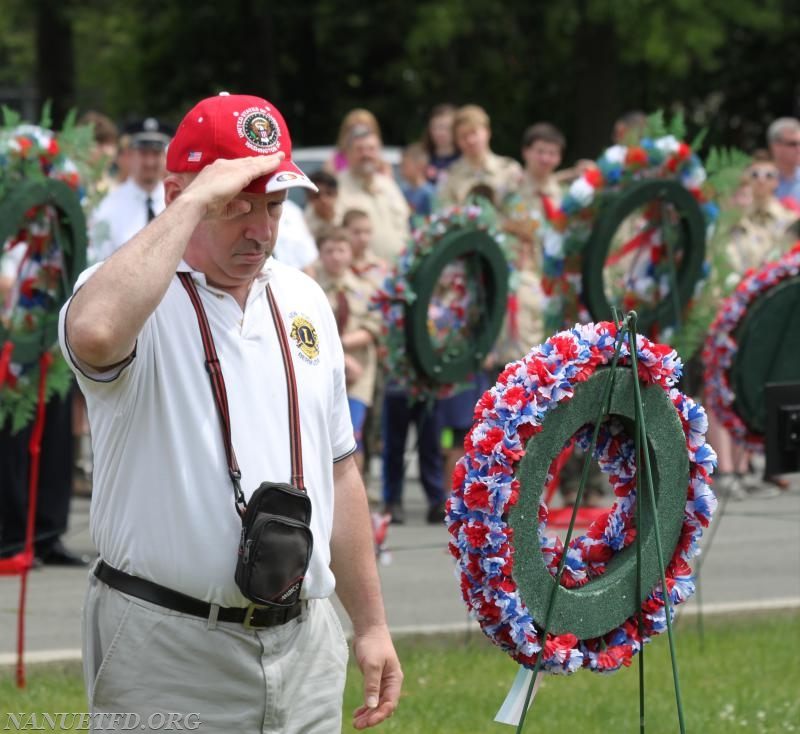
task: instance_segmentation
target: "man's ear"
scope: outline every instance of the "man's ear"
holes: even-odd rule
[[[171,204],[183,191],[185,183],[181,176],[174,174],[168,174],[163,181],[165,192],[165,201],[166,205]]]

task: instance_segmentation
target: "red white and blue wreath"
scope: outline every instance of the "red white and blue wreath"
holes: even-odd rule
[[[465,441],[466,455],[459,460],[453,476],[453,491],[446,508],[451,552],[457,560],[463,598],[486,635],[525,667],[532,668],[544,643],[542,671],[567,675],[582,667],[607,674],[627,665],[646,642],[667,628],[661,583],[655,586],[642,604],[642,630],[634,615],[600,638],[580,639],[570,633],[542,637],[518,590],[514,577],[514,537],[504,518],[509,509],[519,501],[520,485],[514,470],[525,453],[527,440],[542,430],[543,417],[571,399],[576,385],[613,360],[617,330],[612,322],[581,325],[554,335],[519,361],[510,363],[476,405],[475,422]],[[665,571],[672,610],[694,593],[694,577],[688,562],[698,551],[698,542],[718,503],[709,484],[717,456],[705,440],[707,421],[703,408],[674,387],[681,375],[681,362],[674,349],[636,337],[640,379],[647,385],[656,384],[667,392],[683,425],[690,467],[683,525],[678,543]],[[595,457],[614,487],[617,500],[608,513],[591,524],[585,535],[572,539],[561,583],[567,587],[580,586],[603,573],[611,556],[634,540],[635,470],[633,441],[613,418],[602,426]],[[543,499],[539,511],[539,544],[553,576],[565,548],[545,534],[548,509]],[[631,364],[627,335],[621,349],[619,364]],[[590,442],[590,428],[578,431],[577,441],[588,449]]]
[[[32,420],[38,397],[39,363],[22,364],[15,359],[11,338],[40,331],[43,322],[58,304],[57,297],[64,278],[64,257],[58,238],[60,224],[53,206],[41,205],[26,212],[17,232],[0,246],[4,274],[12,277],[13,287],[0,304],[0,322],[9,339],[2,346],[0,357],[0,425],[9,419],[13,433]],[[84,192],[83,183],[95,173],[80,157],[88,155],[92,128],[67,123],[61,134],[32,124],[20,124],[14,118],[0,129],[0,203],[10,193],[29,182],[50,178],[65,182],[82,199]],[[46,376],[46,398],[55,392],[63,396],[71,385],[72,375],[56,344],[49,350],[52,360]]]
[[[603,197],[624,192],[633,182],[656,179],[677,179],[698,201],[709,226],[718,218],[718,208],[704,190],[707,177],[701,161],[688,144],[669,134],[655,138],[644,138],[634,145],[615,145],[610,147],[571,184],[559,207],[546,203],[547,226],[544,232],[543,249],[544,253],[542,285],[545,329],[554,331],[575,320],[588,320],[588,313],[580,309],[581,281],[580,257],[589,239]],[[617,256],[628,252],[643,254],[637,260],[637,267],[627,275],[621,287],[621,308],[626,311],[665,297],[669,290],[667,249],[657,225],[661,215],[659,207],[649,207],[644,212],[643,223],[637,235],[625,245]]]
[[[469,203],[446,208],[428,217],[413,231],[408,246],[403,249],[395,266],[385,280],[383,287],[373,296],[373,305],[381,312],[383,344],[386,354],[387,373],[396,385],[407,392],[411,398],[445,398],[460,386],[456,384],[433,384],[417,372],[407,351],[405,324],[405,307],[417,298],[411,283],[411,276],[422,261],[451,230],[458,228],[476,229],[487,232],[501,247],[505,248],[504,236],[496,227],[496,216],[487,204]],[[452,343],[462,341],[478,303],[466,277],[463,264],[455,260],[445,268],[429,307],[428,333],[440,352],[447,350]]]
[[[752,432],[733,408],[735,396],[730,380],[730,372],[738,347],[735,334],[750,305],[761,295],[783,281],[800,273],[800,241],[777,261],[768,263],[761,268],[747,271],[733,293],[723,301],[715,319],[709,329],[702,356],[705,367],[704,375],[706,402],[738,444],[748,450],[762,452],[764,444],[763,435]]]

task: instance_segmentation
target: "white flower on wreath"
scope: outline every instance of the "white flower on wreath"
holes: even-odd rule
[[[559,257],[563,256],[563,243],[564,239],[562,234],[550,227],[545,230],[543,241],[543,247],[545,255],[552,257]]]
[[[655,142],[655,147],[664,154],[675,154],[679,149],[680,143],[674,135],[669,135],[658,139]]]
[[[570,195],[576,199],[580,206],[587,207],[592,201],[594,197],[595,189],[584,177],[579,177],[570,187]]]
[[[627,147],[622,145],[613,145],[606,150],[603,156],[608,163],[616,165],[617,164],[624,164],[627,154]]]
[[[693,189],[699,189],[705,181],[707,177],[705,169],[700,166],[693,166],[691,169],[683,178],[684,185],[688,188]]]

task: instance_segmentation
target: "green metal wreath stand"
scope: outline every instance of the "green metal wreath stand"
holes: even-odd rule
[[[662,213],[662,235],[666,244],[669,269],[670,295],[651,308],[640,308],[639,319],[640,333],[649,334],[655,324],[680,326],[685,308],[690,301],[696,284],[700,278],[705,254],[705,222],[698,202],[678,180],[650,180],[636,182],[612,200],[600,213],[582,254],[583,299],[594,321],[611,320],[613,308],[605,291],[603,276],[606,261],[614,235],[626,218],[638,208],[655,201],[659,202]],[[677,214],[676,226],[668,226],[664,223],[671,207]]]
[[[409,279],[416,298],[405,306],[406,348],[413,364],[420,374],[435,384],[451,384],[464,380],[481,367],[482,360],[490,351],[500,331],[507,304],[509,268],[506,258],[496,241],[484,231],[456,229],[450,232],[423,258]],[[469,339],[458,345],[459,349],[436,350],[428,328],[428,309],[441,274],[447,266],[460,258],[466,259],[467,276],[477,282],[478,303],[477,309],[480,319]]]
[[[569,631],[584,636],[601,634],[635,613],[641,615],[641,602],[656,582],[667,590],[665,549],[671,552],[677,542],[682,520],[688,470],[684,436],[679,420],[665,392],[658,387],[643,389],[638,378],[638,360],[635,349],[631,349],[631,369],[617,367],[620,350],[625,334],[634,345],[637,335],[637,313],[631,311],[621,322],[614,312],[618,328],[615,355],[609,368],[594,374],[586,383],[583,397],[577,388],[571,401],[546,421],[537,441],[545,440],[551,452],[542,448],[535,457],[522,459],[520,481],[527,490],[520,493],[520,505],[509,513],[510,524],[538,506],[537,486],[540,494],[550,460],[574,431],[589,420],[591,406],[597,407],[590,447],[587,451],[572,515],[563,544],[566,549],[570,544],[589,471],[590,459],[595,448],[603,419],[610,414],[618,415],[632,427],[636,454],[637,480],[636,525],[642,529],[631,547],[621,552],[610,562],[606,574],[581,589],[566,589],[560,585],[568,553],[563,553],[555,577],[549,575],[538,549],[525,540],[526,533],[515,533],[516,543],[521,545],[516,558],[520,591],[535,618],[545,619],[540,637],[545,640],[549,632]],[[663,595],[680,734],[686,734],[671,616],[669,594]],[[522,732],[545,647],[543,644],[537,656],[516,731]],[[639,732],[645,733],[644,645],[637,655],[639,663]]]

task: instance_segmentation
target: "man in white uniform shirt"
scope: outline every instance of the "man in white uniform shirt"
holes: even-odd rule
[[[314,238],[307,225],[301,208],[288,198],[283,204],[280,228],[273,255],[279,261],[303,271],[310,275],[314,272],[311,267],[318,257],[317,247]]]
[[[130,176],[101,200],[90,219],[88,257],[91,265],[107,258],[123,244],[129,240],[165,208],[163,179],[165,174],[166,151],[171,135],[169,130],[163,123],[152,117],[135,124],[130,133],[130,147],[131,151]]]
[[[352,714],[355,729],[370,727],[391,716],[399,698],[402,674],[386,623],[376,566],[366,493],[353,456],[355,445],[345,391],[344,360],[334,318],[326,296],[311,278],[271,257],[287,187],[313,185],[291,160],[291,139],[281,113],[263,98],[224,94],[201,101],[185,117],[168,149],[165,212],[107,260],[84,273],[60,316],[60,343],[86,397],[96,458],[90,531],[101,557],[90,578],[84,610],[84,671],[91,713],[128,712],[155,731],[168,714],[204,732],[323,734],[340,731],[348,644],[329,598],[335,589],[352,622],[354,656],[364,675],[364,703]],[[303,482],[312,507],[309,523],[314,542],[298,600],[282,607],[249,603],[234,572],[240,560],[242,524],[234,500],[238,483],[248,502],[261,481],[287,482],[294,473],[299,445]],[[209,342],[213,342],[217,365],[226,383],[221,391],[209,382]],[[280,567],[282,556],[275,554],[263,566]]]

